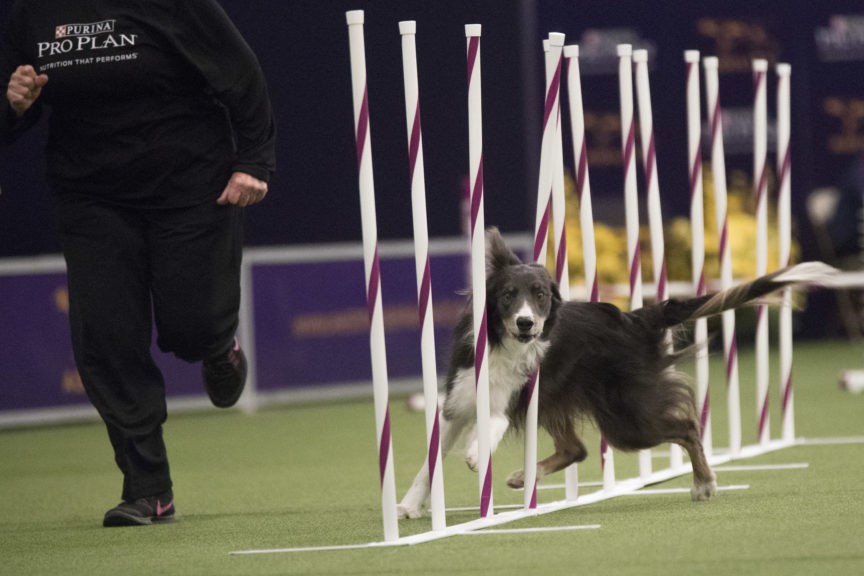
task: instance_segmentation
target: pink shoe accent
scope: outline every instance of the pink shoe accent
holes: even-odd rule
[[[161,502],[157,498],[156,514],[158,518],[163,515],[170,510],[173,509],[173,500],[168,502],[166,506],[163,507]]]

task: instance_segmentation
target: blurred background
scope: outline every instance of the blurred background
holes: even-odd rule
[[[432,240],[457,238],[464,233],[463,209],[468,171],[465,44],[464,24],[482,23],[485,221],[512,235],[533,234],[544,96],[542,41],[551,32],[564,32],[567,44],[579,44],[592,199],[598,230],[601,283],[607,286],[626,281],[627,265],[621,258],[625,241],[616,45],[623,42],[648,51],[659,178],[670,280],[689,280],[689,204],[684,51],[691,48],[719,59],[733,260],[737,277],[751,275],[756,260],[753,186],[752,58],[768,59],[768,79],[770,203],[772,228],[776,226],[775,63],[791,63],[792,123],[792,207],[795,259],[821,259],[847,270],[861,270],[861,204],[864,191],[864,5],[858,0],[731,0],[714,2],[611,0],[286,0],[219,0],[258,56],[267,76],[278,123],[277,169],[265,204],[247,210],[246,242],[248,249],[326,249],[361,240],[346,11],[364,9],[369,98],[379,234],[383,242],[411,241],[412,231],[399,20],[416,20],[429,227]],[[13,146],[0,149],[0,260],[19,264],[59,253],[50,193],[45,183],[42,153],[45,120]],[[812,294],[796,324],[801,338],[861,338],[861,291],[854,288]],[[324,305],[316,287],[340,272],[328,272],[320,280],[304,268],[268,281],[281,308]],[[716,272],[716,245],[707,125],[702,120],[708,274]],[[571,272],[577,284],[582,278],[576,203],[569,210]],[[405,295],[406,317],[417,323],[410,309],[414,279],[409,265],[404,279],[389,278]],[[572,142],[564,129],[565,169],[572,198]],[[647,224],[642,169],[638,169],[643,223]],[[350,297],[363,309],[362,276]],[[62,291],[53,293],[51,306],[64,313]],[[462,283],[462,277],[450,280],[442,302]],[[4,324],[14,315],[14,297],[8,296]],[[447,324],[459,310],[455,299],[447,317],[435,323]],[[312,315],[303,326],[320,326],[321,317]],[[305,303],[298,286],[318,297]],[[774,240],[768,268],[777,267]],[[565,97],[562,112],[565,126],[570,126]],[[650,264],[643,262],[643,277],[650,282]],[[8,2],[0,2],[0,19],[5,18]]]

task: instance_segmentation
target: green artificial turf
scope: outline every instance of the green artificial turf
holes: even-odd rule
[[[858,437],[860,442],[789,447],[734,464],[807,464],[790,470],[718,471],[720,486],[747,485],[747,489],[723,491],[710,503],[692,503],[686,493],[629,495],[511,523],[497,528],[549,527],[600,524],[593,530],[457,536],[411,546],[239,556],[228,553],[239,550],[371,543],[383,540],[372,401],[317,404],[269,409],[250,416],[234,410],[172,415],[165,427],[174,480],[178,522],[145,528],[102,529],[101,514],[119,501],[120,483],[103,426],[98,423],[0,431],[0,575],[181,574],[185,575],[350,574],[731,574],[864,574],[864,492],[860,480],[864,466],[864,397],[839,390],[836,379],[843,368],[864,368],[864,350],[859,344],[819,342],[795,344],[796,436],[808,438]],[[397,491],[401,498],[425,455],[424,416],[395,398],[391,404]],[[478,480],[455,454],[444,463],[448,507],[477,505]],[[521,503],[522,494],[505,488],[504,477],[521,463],[521,442],[511,438],[496,452],[493,469],[495,505]],[[725,445],[726,425],[722,353],[712,355],[712,402],[715,445]],[[743,351],[740,360],[745,445],[755,442],[752,353]],[[600,480],[596,433],[589,424],[583,432],[592,455],[579,469],[580,481]],[[616,453],[618,478],[637,475],[636,456]],[[430,530],[429,519],[399,522],[402,536]],[[772,432],[777,437],[780,421],[778,393],[772,390]],[[448,513],[449,525],[474,520],[477,511]],[[542,490],[540,503],[563,499],[562,490]],[[690,477],[679,477],[656,487],[688,488]],[[655,469],[665,466],[665,448],[655,451]],[[541,433],[540,452],[549,450],[549,439]],[[776,386],[777,360],[772,358],[772,386]],[[547,483],[563,482],[563,473],[547,478]]]

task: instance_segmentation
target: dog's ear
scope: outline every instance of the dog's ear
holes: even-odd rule
[[[488,278],[495,272],[505,268],[509,266],[521,264],[521,261],[507,245],[504,241],[499,231],[496,227],[488,227],[485,234],[486,266],[486,274]]]
[[[563,300],[557,282],[553,281],[550,286],[552,294],[552,300],[553,308],[556,308],[562,304]]]
[[[556,321],[558,309],[562,306],[563,302],[558,285],[554,280],[550,285],[551,295],[551,303],[549,315],[544,325],[543,334],[543,338],[548,338],[550,332]]]

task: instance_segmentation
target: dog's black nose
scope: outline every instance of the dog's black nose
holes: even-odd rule
[[[534,322],[532,318],[526,317],[519,317],[516,321],[517,326],[520,331],[525,332],[530,331],[534,326]]]

